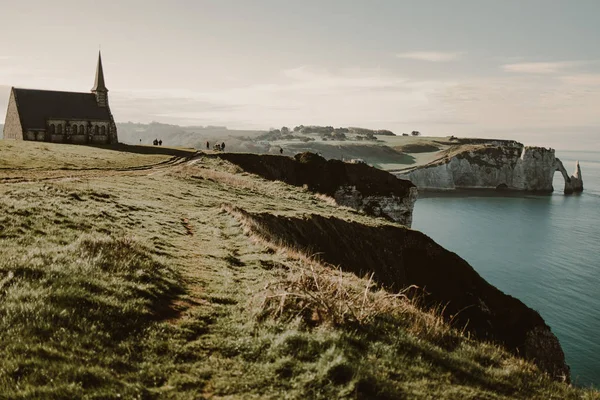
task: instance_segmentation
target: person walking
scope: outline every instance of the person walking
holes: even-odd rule
[[[208,140],[206,143],[206,149],[209,150],[210,149],[209,142]]]
[[[225,149],[225,144],[226,143],[222,142],[221,147],[221,151],[224,151]]]

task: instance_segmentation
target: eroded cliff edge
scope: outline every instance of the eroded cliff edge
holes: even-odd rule
[[[553,178],[556,171],[560,172],[565,180],[564,193],[568,194],[583,191],[583,185],[580,166],[576,163],[576,169],[573,175],[569,176],[560,160],[555,155],[555,150],[541,147],[523,146],[520,142],[506,142],[500,143],[493,142],[480,144],[453,146],[441,153],[439,158],[434,161],[423,166],[408,170],[397,172],[397,176],[404,179],[408,179],[420,189],[431,190],[478,189],[501,189],[532,192],[544,192],[549,193],[553,191]]]
[[[373,279],[388,290],[398,291],[413,285],[420,287],[414,294],[422,297],[423,306],[439,306],[445,318],[459,329],[465,329],[479,339],[501,344],[516,354],[532,361],[541,369],[560,381],[570,381],[570,373],[559,341],[539,314],[514,297],[505,294],[487,282],[464,260],[457,255],[443,248],[423,233],[398,226],[370,226],[337,218],[312,214],[301,217],[290,217],[265,213],[250,213],[238,208],[227,206],[227,211],[243,223],[250,232],[274,244],[294,248],[326,263],[361,276],[373,274]]]
[[[330,196],[340,205],[347,206],[364,212],[370,215],[384,218],[411,227],[414,204],[417,198],[417,187],[408,180],[399,179],[392,174],[369,166],[362,163],[347,163],[337,160],[328,160],[313,153],[306,152],[297,155],[293,158],[284,156],[270,155],[261,155],[241,153],[222,153],[217,156],[237,165],[245,171],[258,175],[269,180],[279,180],[295,186],[307,186],[309,190]]]
[[[532,361],[542,370],[558,380],[570,381],[570,373],[559,341],[540,315],[517,299],[502,292],[487,282],[465,261],[455,254],[443,248],[423,233],[397,226],[386,225],[370,226],[337,218],[311,214],[303,217],[290,217],[266,213],[250,213],[238,208],[228,207],[229,212],[245,223],[253,233],[272,243],[297,249],[324,262],[361,276],[372,273],[377,282],[391,291],[398,291],[413,285],[421,288],[414,293],[422,298],[424,307],[440,307],[445,318],[460,329],[465,329],[477,338],[501,344],[516,354]],[[393,178],[390,174],[361,164],[350,164],[335,160],[326,160],[312,153],[299,154],[295,158],[267,155],[224,153],[216,156],[239,166],[244,170],[270,180],[279,180],[298,186],[306,185],[310,190],[334,196],[339,204],[349,205],[343,195],[344,190],[355,194],[360,200],[356,207],[360,210],[364,199],[376,199],[379,208],[383,199],[389,202],[405,199],[403,209],[411,211],[417,191],[411,183]],[[371,208],[362,208],[367,213],[377,215]],[[389,220],[398,220],[387,215]]]

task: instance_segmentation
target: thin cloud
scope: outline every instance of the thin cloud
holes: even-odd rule
[[[478,78],[465,81],[438,94],[438,103],[448,106],[452,111],[452,115],[463,118],[482,130],[492,126],[503,129],[514,129],[517,125],[520,129],[541,128],[564,126],[576,120],[582,124],[591,125],[597,124],[597,109],[600,102],[600,91],[594,90],[589,86],[569,84],[553,75],[547,75],[539,79],[531,79],[528,75],[497,78]],[[588,82],[592,82],[592,77],[588,77]]]
[[[328,70],[305,66],[296,68],[288,69],[282,71],[282,76],[287,78],[287,82],[279,85],[270,85],[269,89],[274,91],[281,90],[285,90],[330,92],[355,89],[360,90],[395,90],[404,85],[409,81],[374,69],[366,69],[346,68],[332,72]]]
[[[564,82],[570,85],[593,86],[600,86],[600,74],[576,74],[574,75],[570,75],[559,78]]]
[[[408,52],[396,54],[397,58],[405,59],[409,59],[421,61],[436,62],[447,62],[456,60],[461,58],[465,53],[463,52],[445,52],[423,51],[417,51],[415,52]]]
[[[560,62],[531,62],[507,64],[502,65],[502,69],[507,72],[515,73],[538,74],[554,74],[562,72],[566,69],[577,67],[585,64],[585,62],[579,61],[562,61]]]
[[[250,121],[252,126],[276,126],[305,123],[345,126],[368,126],[391,129],[403,125],[400,121],[417,118],[421,121],[436,121],[447,120],[451,114],[431,104],[430,97],[434,93],[447,88],[449,82],[437,81],[412,80],[383,69],[347,68],[331,70],[308,65],[284,70],[272,80],[220,90],[195,91],[190,89],[113,91],[112,99],[115,116],[118,120],[164,120],[171,123],[226,125],[230,126],[233,122]]]

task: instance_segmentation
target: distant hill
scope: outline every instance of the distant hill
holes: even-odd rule
[[[142,144],[151,144],[154,139],[158,139],[163,141],[163,145],[174,146],[184,146],[189,147],[204,148],[207,140],[211,144],[224,141],[232,144],[231,138],[245,137],[249,139],[264,133],[264,131],[248,130],[232,130],[222,126],[183,126],[167,124],[156,122],[145,124],[128,122],[126,123],[117,123],[118,134],[120,142],[128,144],[140,144],[140,139]]]
[[[350,127],[346,128],[342,127],[336,128],[332,126],[320,126],[310,125],[308,126],[300,125],[291,129],[285,126],[280,129],[271,129],[258,137],[258,139],[272,141],[277,140],[300,139],[305,139],[302,141],[308,141],[315,140],[315,137],[325,141],[330,140],[345,140],[349,139],[356,140],[378,140],[375,135],[388,136],[397,136],[389,130],[375,130],[356,127]]]
[[[147,124],[127,122],[125,123],[117,123],[119,142],[127,144],[140,144],[140,139],[142,144],[151,144],[154,139],[158,139],[163,141],[163,145],[189,147],[204,148],[207,140],[212,145],[218,142],[226,142],[230,149],[238,148],[239,151],[246,150],[244,146],[239,146],[240,140],[237,138],[244,138],[244,140],[251,140],[260,135],[265,133],[264,131],[246,130],[232,130],[222,126],[182,126],[166,124],[155,122]],[[0,139],[3,138],[3,124],[0,124]]]

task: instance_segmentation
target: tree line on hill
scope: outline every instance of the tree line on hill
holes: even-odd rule
[[[323,141],[332,140],[343,141],[348,139],[359,140],[378,140],[376,135],[387,136],[395,136],[394,132],[387,130],[377,130],[355,127],[343,127],[335,128],[332,126],[323,126],[311,125],[307,126],[299,125],[291,129],[286,126],[279,128],[273,128],[256,139],[269,141],[282,140],[291,140],[296,139],[307,142],[315,140],[313,136],[320,137]]]

